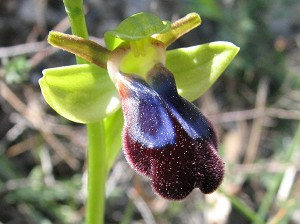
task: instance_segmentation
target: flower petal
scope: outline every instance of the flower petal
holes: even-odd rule
[[[154,190],[168,199],[181,199],[185,197],[191,192],[193,188],[198,187],[204,193],[210,193],[216,189],[222,181],[224,173],[224,167],[220,158],[217,154],[217,140],[215,132],[211,124],[200,112],[194,105],[178,95],[176,88],[175,80],[171,72],[164,68],[161,64],[157,64],[149,73],[148,77],[150,84],[159,94],[167,104],[172,116],[176,119],[173,123],[176,131],[176,144],[172,147],[168,147],[160,154],[153,152],[152,157],[155,158],[152,168],[154,169],[152,179]],[[169,185],[175,189],[170,191]]]
[[[178,39],[183,35],[201,24],[201,20],[200,16],[196,13],[190,13],[171,24],[171,29],[166,32],[162,33],[154,34],[153,37],[158,40],[162,42],[167,46],[168,46],[172,43]]]
[[[140,173],[148,176],[152,176],[151,165],[152,151],[159,151],[164,150],[164,147],[175,144],[175,134],[170,116],[167,112],[165,104],[162,101],[157,93],[151,89],[147,83],[139,78],[132,76],[117,76],[119,77],[117,85],[121,98],[124,117],[123,144],[123,149],[127,160],[134,170]]]
[[[95,42],[79,37],[62,33],[55,31],[51,31],[50,33],[49,31],[48,41],[50,44],[58,48],[65,50],[78,56],[82,58],[103,68],[106,68],[106,65],[107,61],[110,51]]]
[[[166,106],[157,93],[144,81],[138,77],[130,76],[123,76],[119,80],[118,87],[122,102],[122,107],[125,118],[125,124],[127,127],[127,131],[133,140],[140,143],[147,148],[159,149],[168,144],[175,144],[175,134],[173,128],[171,119],[167,111]]]
[[[213,143],[215,148],[217,148],[217,143],[216,136],[211,124],[194,105],[178,95],[175,80],[173,74],[169,71],[161,64],[157,64],[149,73],[148,78],[151,86],[167,103],[169,109],[171,113],[176,119],[191,138],[196,139],[196,138],[207,139],[211,140]]]
[[[143,80],[133,75],[119,75],[117,87],[119,91],[121,98],[125,121],[123,133],[123,149],[127,160],[132,167],[139,173],[149,176],[151,179],[153,190],[164,198],[172,200],[179,200],[185,198],[194,188],[198,187],[204,193],[209,193],[215,190],[219,186],[222,181],[224,173],[223,163],[218,155],[216,150],[217,144],[216,136],[210,122],[190,103],[178,95],[174,79],[171,73],[158,63],[149,73],[148,77],[151,87]]]
[[[165,148],[160,154],[158,151],[152,151],[152,161],[151,166],[152,176],[152,184],[154,191],[166,199],[175,200],[180,200],[185,198],[193,189],[198,187],[203,193],[211,193],[221,184],[224,173],[224,166],[213,145],[208,141],[200,139],[191,139],[184,131],[179,124],[175,124],[177,135],[176,144]]]

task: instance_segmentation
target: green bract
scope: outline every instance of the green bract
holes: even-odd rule
[[[240,49],[230,42],[216,42],[168,51],[165,50],[170,44],[181,36],[201,23],[200,17],[195,13],[190,14],[172,24],[161,20],[157,17],[149,13],[139,13],[123,21],[114,31],[110,31],[105,34],[106,49],[94,42],[81,38],[56,32],[49,32],[49,43],[75,54],[101,67],[93,65],[77,65],[43,70],[44,77],[40,79],[40,85],[45,99],[52,108],[67,119],[81,123],[90,123],[102,120],[109,116],[113,117],[120,105],[118,95],[113,83],[109,78],[106,66],[111,54],[119,54],[121,59],[116,68],[123,72],[134,73],[143,77],[156,62],[162,62],[174,74],[179,94],[191,101],[201,96],[217,79],[233,59]],[[118,132],[121,128],[121,124],[117,124]]]
[[[120,109],[115,112],[109,116],[104,119],[105,133],[105,143],[106,153],[105,151],[106,159],[106,169],[107,173],[108,173],[116,158],[117,157],[122,145],[121,138],[124,120],[123,119],[123,114],[121,109]]]

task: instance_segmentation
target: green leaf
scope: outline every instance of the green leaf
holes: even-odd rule
[[[113,31],[109,31],[105,33],[104,37],[106,46],[109,50],[114,50],[118,46],[124,41],[132,41],[150,37],[154,34],[163,33],[167,32],[170,28],[171,24],[169,21],[163,21],[158,17],[150,13],[145,12],[141,12],[133,15],[129,17],[120,23]]]
[[[108,172],[115,161],[120,151],[122,145],[122,141],[121,139],[124,120],[123,118],[123,114],[121,109],[120,109],[111,115],[105,118],[104,122],[105,130],[105,136],[106,142],[105,140],[106,148],[106,158],[107,172]]]
[[[174,74],[179,94],[188,100],[193,101],[202,95],[218,78],[230,63],[238,52],[239,48],[232,43],[219,41],[187,48],[183,48],[169,51],[167,51],[166,67]]]
[[[120,107],[120,103],[118,93],[108,75],[107,70],[101,68],[91,64],[86,64],[82,65],[77,65],[53,68],[44,70],[43,73],[44,76],[39,81],[43,95],[47,103],[58,113],[62,116],[72,121],[80,123],[87,123],[96,122],[101,120],[116,111]]]

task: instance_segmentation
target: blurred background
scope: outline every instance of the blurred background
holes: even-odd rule
[[[107,182],[106,223],[167,224],[187,223],[206,224],[288,223],[293,224],[300,223],[300,162],[300,2],[296,0],[218,0],[84,0],[87,24],[91,38],[99,43],[103,43],[103,35],[105,31],[112,29],[121,21],[132,14],[143,11],[150,11],[165,20],[173,21],[192,11],[199,13],[202,19],[202,25],[173,44],[170,48],[185,47],[220,40],[232,42],[241,48],[240,52],[213,87],[195,103],[201,110],[215,124],[219,137],[220,146],[219,151],[226,165],[226,175],[220,190],[210,195],[203,195],[197,188],[184,200],[180,202],[167,201],[153,194],[148,180],[136,174],[130,169],[121,153],[112,170]],[[85,126],[70,122],[57,115],[44,101],[37,81],[42,75],[42,70],[46,68],[75,64],[74,56],[48,45],[46,40],[49,30],[71,33],[62,0],[0,0],[0,223],[44,223],[82,223],[84,219],[86,150]]]

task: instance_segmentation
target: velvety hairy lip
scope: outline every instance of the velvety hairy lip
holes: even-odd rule
[[[171,72],[166,69],[163,65],[157,63],[148,75],[148,83],[136,76],[132,75],[121,75],[118,79],[118,88],[121,98],[125,121],[123,136],[123,149],[127,160],[133,169],[142,174],[150,177],[153,190],[158,194],[167,199],[178,200],[185,198],[194,188],[198,188],[204,193],[211,193],[221,184],[224,174],[224,166],[217,152],[217,140],[216,135],[211,123],[201,113],[194,105],[178,95],[174,78]]]

